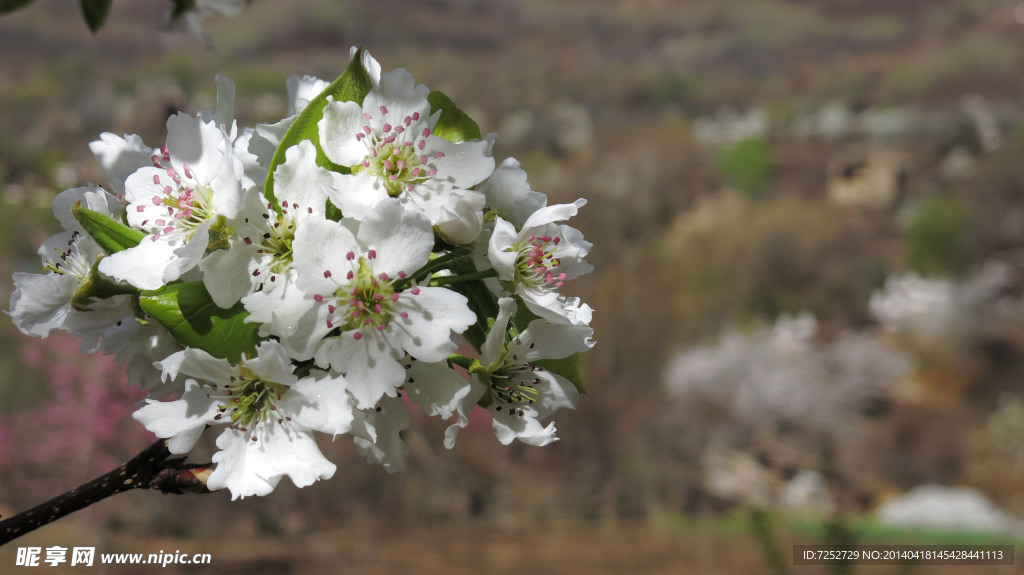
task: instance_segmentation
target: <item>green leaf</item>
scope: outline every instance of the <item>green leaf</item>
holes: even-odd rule
[[[343,215],[340,209],[333,204],[330,200],[327,200],[325,206],[325,217],[330,220],[338,222],[342,219]]]
[[[441,116],[431,132],[435,135],[453,143],[459,143],[470,140],[478,140],[482,137],[478,124],[460,109],[456,107],[453,101],[444,93],[435,90],[430,92],[427,98],[430,105],[432,114],[438,110],[442,111]]]
[[[579,353],[576,353],[563,359],[548,359],[533,361],[534,364],[552,373],[562,376],[572,383],[579,393],[583,394],[587,393],[583,383],[583,372]]]
[[[140,308],[169,330],[183,345],[204,350],[215,357],[226,359],[234,363],[239,362],[243,353],[252,354],[259,342],[258,324],[243,321],[249,316],[240,302],[228,309],[219,308],[214,302],[201,281],[172,284],[160,289],[143,292],[139,298]]]
[[[328,95],[335,101],[352,101],[360,104],[373,87],[373,81],[368,72],[362,65],[362,50],[360,47],[353,56],[345,72],[310,102],[296,118],[286,133],[271,160],[262,194],[278,209],[277,202],[274,192],[274,173],[277,167],[285,162],[287,150],[305,139],[311,141],[317,149],[317,164],[327,169],[342,173],[348,173],[348,168],[332,163],[323,152],[319,142],[318,122],[323,118],[323,110],[327,103]]]
[[[80,0],[82,11],[87,24],[93,33],[97,32],[102,26],[109,12],[113,0]]]
[[[99,258],[92,266],[89,277],[74,293],[70,302],[72,308],[79,311],[88,311],[95,299],[105,299],[119,295],[136,295],[140,293],[138,289],[130,285],[124,284],[117,284],[100,275],[97,270],[99,261],[103,258]]]
[[[142,231],[131,228],[105,215],[82,207],[80,201],[72,209],[72,214],[83,228],[100,246],[108,255],[137,246],[146,234]]]
[[[31,4],[35,0],[0,0],[0,14],[12,12]]]

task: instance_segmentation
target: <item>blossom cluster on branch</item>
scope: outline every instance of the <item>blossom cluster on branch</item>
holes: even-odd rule
[[[166,144],[152,148],[135,135],[104,134],[90,146],[110,184],[65,190],[54,199],[53,211],[65,230],[40,247],[45,274],[15,273],[10,315],[23,333],[44,337],[59,329],[83,338],[82,351],[111,353],[128,365],[130,380],[150,393],[133,417],[167,443],[172,454],[187,454],[207,428],[219,433],[209,489],[229,488],[234,498],[269,493],[285,474],[299,487],[333,476],[336,468],[319,450],[313,434],[351,435],[359,452],[392,472],[402,470],[407,452],[400,433],[411,425],[410,408],[451,420],[443,442],[450,449],[475,405],[489,409],[499,442],[544,445],[557,439],[552,412],[576,406],[582,387],[579,354],[592,347],[591,307],[561,292],[564,283],[592,270],[585,258],[592,245],[566,223],[586,201],[547,206],[547,197],[530,189],[525,173],[513,158],[496,165],[491,152],[495,136],[481,137],[478,126],[443,94],[419,85],[405,69],[385,72],[367,52],[353,48],[347,71],[333,83],[310,77],[289,79],[289,116],[276,123],[240,129],[233,116],[234,85],[219,76],[216,110],[169,117]]]

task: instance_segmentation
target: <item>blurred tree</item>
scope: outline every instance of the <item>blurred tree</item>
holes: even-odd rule
[[[716,159],[716,168],[727,185],[737,188],[755,198],[772,177],[773,167],[770,151],[766,143],[759,139],[751,138],[738,141],[730,147],[725,148],[720,151]]]
[[[967,207],[957,199],[949,197],[935,197],[924,201],[915,209],[905,227],[909,265],[913,270],[926,277],[958,276],[967,270],[970,262],[966,233],[969,215]]]

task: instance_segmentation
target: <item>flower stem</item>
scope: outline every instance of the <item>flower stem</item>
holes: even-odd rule
[[[459,354],[451,354],[447,359],[448,365],[456,365],[468,370],[472,364],[473,360],[469,358],[463,356]]]
[[[137,488],[146,489],[156,489],[164,493],[207,493],[206,480],[210,472],[211,464],[184,464],[182,458],[171,459],[165,440],[161,438],[120,467],[33,508],[0,521],[0,546],[5,544],[29,532],[115,494]]]
[[[465,248],[453,250],[453,251],[438,257],[430,261],[404,280],[400,280],[395,283],[395,289],[404,289],[410,285],[414,280],[418,281],[429,277],[434,273],[448,267],[454,262],[468,257],[472,255],[472,251]]]
[[[455,276],[446,276],[433,279],[428,286],[434,287],[451,284],[473,281],[498,276],[498,272],[493,269],[484,270]]]

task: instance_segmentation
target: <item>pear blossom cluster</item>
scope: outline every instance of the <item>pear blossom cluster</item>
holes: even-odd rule
[[[350,435],[359,453],[393,473],[404,468],[407,449],[401,436],[417,412],[451,421],[442,443],[451,449],[474,409],[489,412],[497,440],[543,446],[558,439],[552,413],[576,406],[582,389],[579,354],[593,347],[592,309],[568,291],[572,280],[592,270],[585,259],[592,245],[568,222],[587,202],[548,205],[546,196],[531,189],[526,174],[513,158],[496,165],[492,152],[496,135],[480,136],[479,128],[442,94],[430,91],[403,68],[385,72],[367,52],[353,48],[346,73],[333,83],[308,76],[289,79],[289,115],[276,123],[241,128],[234,118],[234,85],[219,76],[216,110],[170,116],[165,142],[153,148],[134,135],[104,134],[90,146],[109,183],[65,190],[54,199],[53,212],[65,230],[41,246],[42,273],[16,273],[9,314],[20,331],[42,338],[61,330],[83,338],[82,351],[112,354],[127,366],[131,381],[150,393],[132,417],[179,454],[187,454],[205,433],[216,433],[215,467],[206,482],[210,490],[228,488],[234,498],[270,493],[284,475],[300,487],[331,477],[337,468],[319,449],[315,435]]]

